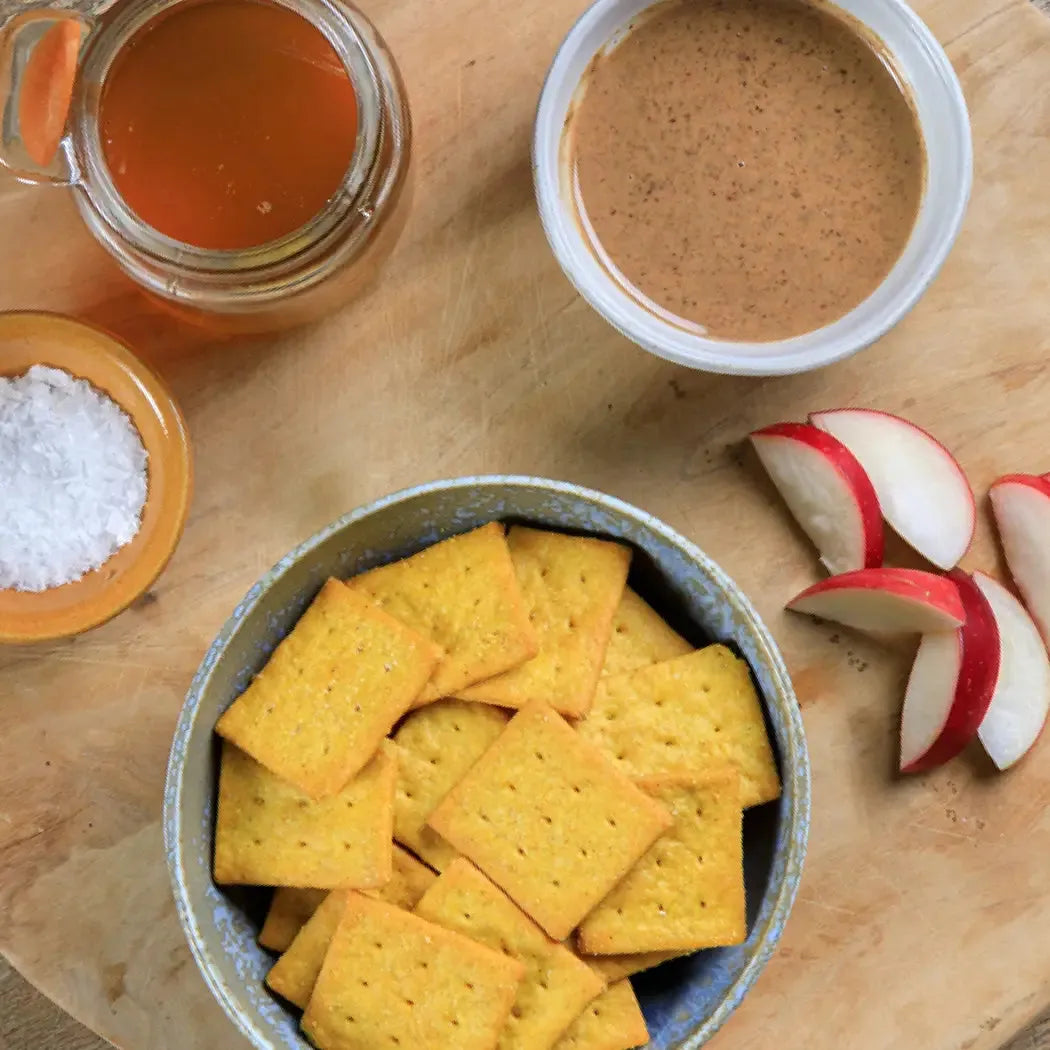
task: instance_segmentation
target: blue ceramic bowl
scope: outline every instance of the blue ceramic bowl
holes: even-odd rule
[[[398,493],[344,516],[286,556],[249,591],[211,646],[193,681],[174,735],[166,782],[164,823],[166,851],[179,916],[204,979],[227,1014],[256,1047],[268,1050],[308,1050],[296,1014],[267,992],[262,981],[274,958],[255,944],[268,899],[266,891],[219,888],[211,878],[217,763],[214,723],[262,666],[330,575],[345,577],[410,554],[445,537],[497,519],[615,538],[635,548],[630,582],[695,644],[726,641],[748,661],[764,703],[784,786],[782,799],[746,813],[744,834],[749,936],[743,945],[698,953],[633,978],[652,1034],[652,1050],[693,1050],[705,1043],[743,999],[776,946],[796,894],[807,840],[810,806],[810,775],[804,732],[792,686],[777,647],[746,598],[725,574],[694,545],[648,514],[617,499],[566,483],[528,477],[484,476],[431,483]]]

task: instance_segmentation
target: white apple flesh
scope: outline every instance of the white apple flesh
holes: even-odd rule
[[[816,616],[853,628],[866,631],[924,633],[956,630],[965,622],[965,612],[956,584],[946,577],[921,570],[883,567],[856,571],[835,576],[809,587],[787,603],[787,609]]]
[[[900,417],[874,410],[849,408],[812,413],[809,421],[836,437],[853,453],[871,481],[886,521],[904,540],[930,562],[943,570],[951,569],[969,549],[976,523],[976,508],[972,491],[960,466],[948,450],[925,431]]]
[[[1011,575],[1046,645],[1050,646],[1050,479],[1033,475],[1015,474],[1002,477],[993,484],[990,490],[990,498],[998,530]]]
[[[1001,771],[1010,768],[1029,751],[1041,733],[1050,711],[1050,658],[1034,623],[1020,602],[1001,584],[985,573],[974,572],[974,580],[990,604],[998,627],[1001,649],[1000,667],[992,699],[978,732],[981,742],[989,756]]]
[[[808,424],[780,423],[752,433],[751,441],[765,469],[798,523],[817,548],[822,562],[831,574],[881,565],[884,535],[881,513],[874,488],[855,457],[834,437]]]
[[[956,631],[923,635],[907,685],[901,720],[900,749],[900,770],[904,773],[924,772],[937,767],[959,754],[976,735],[990,705],[999,673],[1000,647],[998,628],[989,602],[971,577],[960,570],[953,570],[950,576],[957,586],[966,614],[966,623]]]

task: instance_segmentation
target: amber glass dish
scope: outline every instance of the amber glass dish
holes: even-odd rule
[[[152,585],[169,561],[182,534],[192,491],[192,465],[189,441],[183,418],[166,386],[126,346],[100,330],[63,316],[40,313],[0,313],[0,374],[18,376],[37,364],[49,365],[86,380],[122,407],[138,430],[148,454],[148,491],[140,529],[135,538],[96,570],[71,583],[40,592],[0,589],[0,643],[30,643],[72,636],[103,623],[127,608]]]

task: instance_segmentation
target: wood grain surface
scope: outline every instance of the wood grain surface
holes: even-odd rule
[[[1024,0],[919,0],[915,5],[947,48],[964,84],[974,126],[978,170],[966,225],[945,269],[913,313],[871,351],[820,373],[763,381],[697,375],[654,359],[620,339],[575,296],[550,256],[532,204],[527,144],[535,100],[552,52],[586,0],[519,0],[510,20],[500,0],[376,0],[367,6],[400,59],[415,109],[418,190],[410,223],[383,282],[366,298],[311,330],[275,339],[217,345],[155,313],[117,275],[81,227],[68,195],[0,180],[0,226],[9,249],[0,260],[0,309],[44,307],[107,324],[132,343],[166,377],[185,409],[197,451],[197,494],[187,533],[170,567],[146,599],[116,621],[68,644],[0,651],[0,950],[34,983],[87,1026],[128,1050],[192,1050],[243,1046],[197,976],[172,908],[159,824],[165,757],[182,697],[203,651],[246,588],[289,548],[350,507],[416,481],[483,471],[517,471],[565,478],[612,492],[648,509],[702,545],[750,594],[782,645],[799,692],[814,764],[814,819],[805,879],[779,953],[717,1040],[720,1050],[768,1045],[812,1049],[994,1050],[1021,1031],[1050,1006],[1050,743],[1002,778],[975,752],[928,776],[900,781],[893,774],[897,710],[910,654],[782,614],[782,601],[816,576],[815,560],[740,446],[752,427],[833,404],[877,405],[925,424],[955,450],[979,493],[1002,471],[1050,469],[1050,195],[1049,22]],[[5,976],[2,1037],[15,1046],[55,1046],[18,1025],[34,1001]],[[967,566],[1001,569],[985,512]],[[1024,1050],[1045,1043],[1045,1024],[1022,1036]]]

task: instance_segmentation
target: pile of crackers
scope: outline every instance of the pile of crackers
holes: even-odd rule
[[[223,740],[214,862],[216,882],[277,887],[259,943],[281,954],[266,979],[269,988],[302,1011],[302,1030],[320,1050],[493,1050],[629,1050],[650,1038],[628,977],[675,956],[746,939],[741,813],[779,796],[780,785],[761,710],[746,665],[720,644],[695,650],[627,586],[630,549],[605,540],[493,523],[346,581],[329,580],[257,677],[216,723]]]

